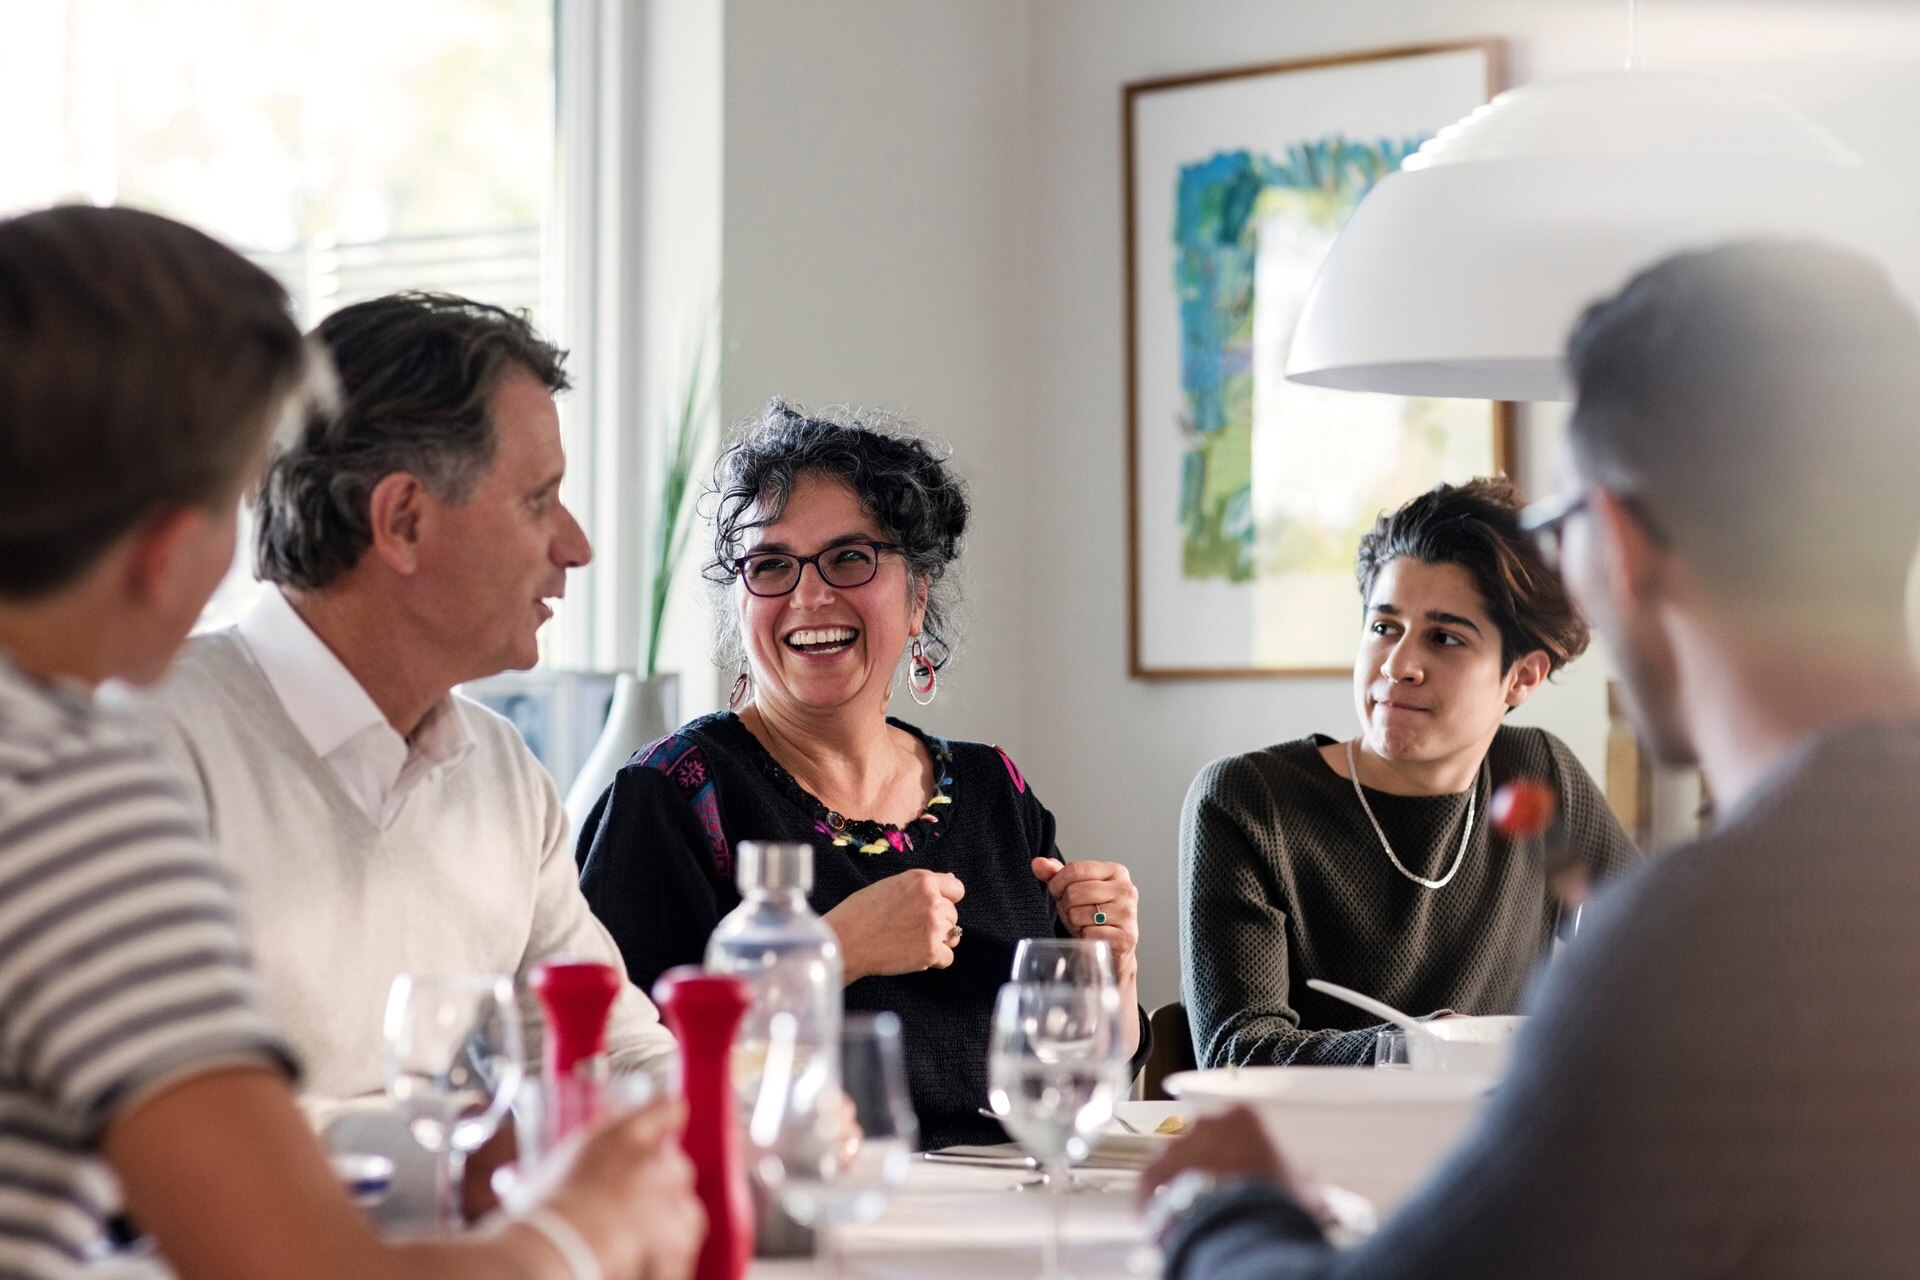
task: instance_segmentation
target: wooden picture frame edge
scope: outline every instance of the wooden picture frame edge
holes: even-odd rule
[[[1141,653],[1141,591],[1138,537],[1137,269],[1134,250],[1135,229],[1134,106],[1139,95],[1160,90],[1263,75],[1474,50],[1487,55],[1487,100],[1506,88],[1506,38],[1486,37],[1351,51],[1208,71],[1127,81],[1121,88],[1123,310],[1126,445],[1127,645],[1129,679],[1151,682],[1234,679],[1308,679],[1350,675],[1349,668],[1145,668]],[[1516,438],[1514,405],[1509,402],[1494,402],[1494,472],[1513,476]]]

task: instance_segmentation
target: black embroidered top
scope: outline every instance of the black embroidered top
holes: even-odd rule
[[[917,842],[937,838],[941,816],[951,804],[953,758],[951,749],[945,741],[922,734],[916,729],[896,720],[895,725],[913,734],[928,752],[937,778],[935,792],[918,816],[904,826],[848,817],[832,810],[811,794],[767,751],[758,752],[764,770],[795,804],[815,815],[814,829],[819,839],[839,848],[851,848],[868,855],[911,852]]]
[[[724,713],[698,719],[635,755],[602,796],[581,830],[577,852],[586,898],[618,943],[632,979],[646,990],[673,965],[702,962],[710,930],[742,900],[734,884],[733,847],[742,839],[807,841],[815,847],[814,911],[824,914],[851,894],[884,878],[915,867],[957,875],[967,890],[957,909],[964,933],[949,969],[859,979],[844,991],[847,1010],[892,1010],[902,1019],[907,1070],[925,1147],[1005,1140],[999,1126],[976,1113],[987,1101],[987,1052],[993,999],[1008,977],[1017,940],[1060,933],[1051,895],[1029,866],[1033,857],[1059,857],[1054,820],[1006,754],[986,744],[943,742],[898,721],[890,722],[916,736],[929,751],[940,784],[935,803],[904,828],[850,820],[836,830],[826,809],[777,764],[736,716]],[[1144,1029],[1136,1067],[1148,1048]]]

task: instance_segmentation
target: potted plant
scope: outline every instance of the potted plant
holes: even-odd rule
[[[636,671],[618,674],[605,727],[567,792],[566,809],[574,832],[580,831],[596,800],[633,753],[679,725],[679,673],[660,671],[662,634],[676,573],[682,562],[691,528],[698,480],[695,472],[713,432],[722,361],[711,354],[708,326],[702,326],[695,342],[685,375],[658,432],[659,459],[647,526],[642,640]]]

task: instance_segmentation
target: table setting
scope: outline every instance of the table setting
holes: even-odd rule
[[[686,1138],[712,1227],[701,1280],[1027,1276],[1037,1280],[1083,1280],[1160,1274],[1152,1212],[1136,1209],[1138,1177],[1196,1118],[1248,1105],[1294,1164],[1321,1181],[1335,1239],[1357,1240],[1418,1186],[1470,1127],[1504,1065],[1518,1019],[1420,1023],[1388,1009],[1409,1044],[1379,1067],[1233,1067],[1175,1073],[1164,1082],[1174,1101],[1134,1101],[1123,1030],[1134,1011],[1121,1008],[1107,944],[1063,938],[1024,941],[993,1009],[985,1114],[1004,1128],[1008,1141],[922,1151],[903,1065],[901,1021],[890,1013],[842,1015],[824,1042],[788,1010],[762,1021],[745,1059],[735,1038],[752,1005],[752,985],[735,976],[686,969],[656,993],[684,1048],[678,1087],[690,1104]],[[459,1200],[465,1156],[510,1124],[523,1161],[536,1160],[571,1131],[641,1102],[656,1087],[644,1077],[610,1077],[597,1034],[619,981],[608,966],[558,962],[533,974],[524,993],[502,975],[398,976],[385,1018],[387,1096],[309,1108],[346,1190],[390,1232],[413,1234],[463,1231]],[[116,1255],[88,1273],[96,1280],[163,1280],[169,1273],[154,1257]],[[549,1030],[539,1063],[527,1061],[520,1019],[526,996],[536,996]],[[518,1211],[512,1165],[493,1176],[508,1212]]]

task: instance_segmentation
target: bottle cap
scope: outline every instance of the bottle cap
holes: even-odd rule
[[[806,893],[813,887],[813,850],[811,845],[801,842],[741,841],[737,847],[736,884],[741,892],[795,890]]]
[[[542,962],[531,971],[526,982],[542,1004],[548,1028],[545,1049],[557,1075],[570,1075],[581,1060],[604,1053],[607,1020],[612,1006],[624,984],[624,975],[606,963],[559,958]]]

